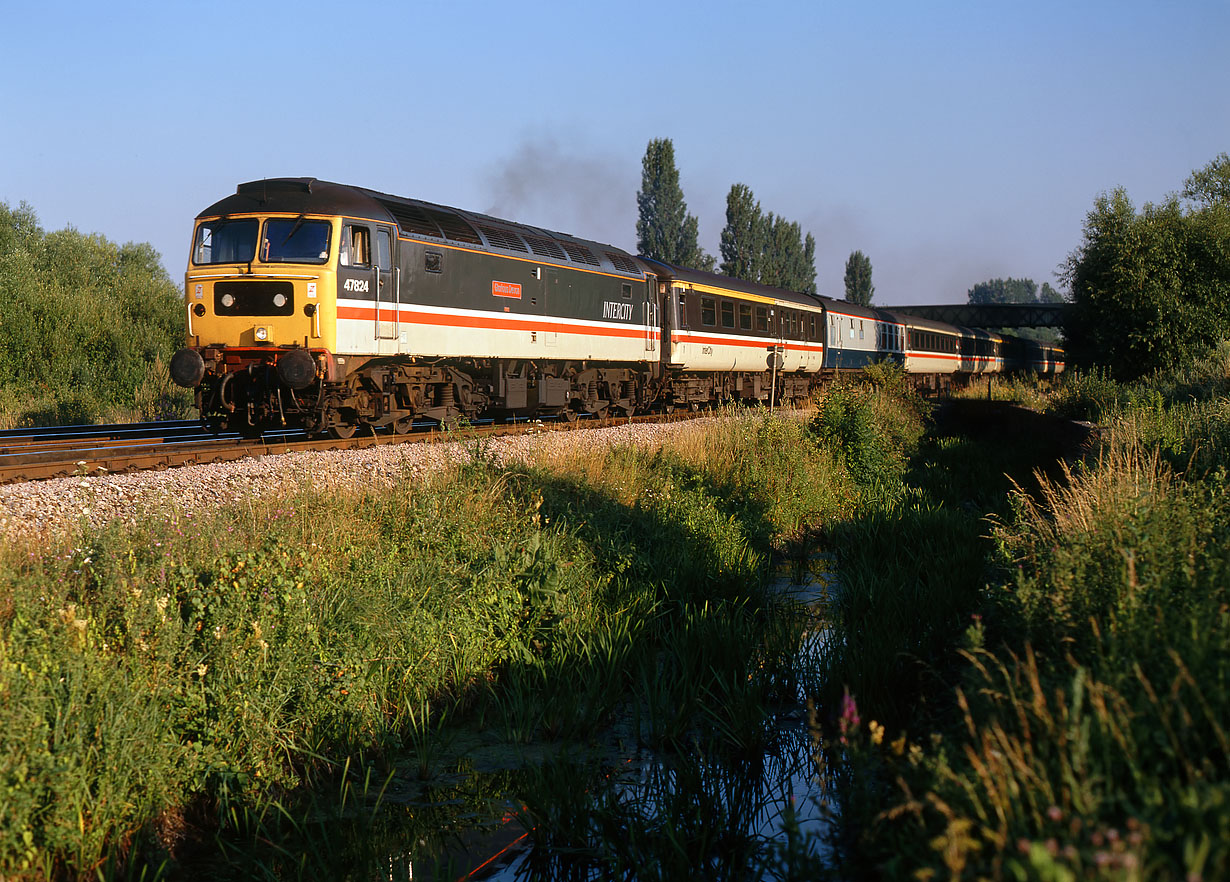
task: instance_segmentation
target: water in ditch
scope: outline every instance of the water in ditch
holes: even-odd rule
[[[816,761],[817,744],[801,679],[794,695],[773,706],[767,720],[746,721],[759,734],[751,750],[708,751],[703,743],[689,744],[686,736],[669,744],[646,746],[644,722],[634,712],[622,715],[606,731],[581,743],[571,741],[510,743],[504,731],[451,730],[428,754],[398,764],[384,780],[368,774],[343,812],[331,807],[320,818],[297,825],[296,844],[254,859],[264,875],[273,878],[338,878],[394,880],[661,879],[701,872],[711,878],[803,878],[809,868],[831,866],[826,834],[834,817]],[[777,578],[773,591],[809,610],[821,610],[834,588],[821,559]],[[799,670],[823,647],[822,616],[817,612],[800,648]],[[241,876],[245,871],[241,858],[229,864]]]

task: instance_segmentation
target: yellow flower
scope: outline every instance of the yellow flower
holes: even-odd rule
[[[906,736],[903,732],[900,737],[891,742],[890,746],[893,752],[896,756],[900,756],[904,753],[906,741]]]
[[[869,724],[869,728],[871,735],[871,741],[873,745],[877,746],[882,743],[885,732],[884,727],[876,721],[872,720]]]

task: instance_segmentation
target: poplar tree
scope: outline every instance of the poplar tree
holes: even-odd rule
[[[640,254],[670,264],[709,271],[714,268],[714,258],[703,251],[698,244],[698,222],[696,216],[688,214],[675,162],[673,143],[670,139],[652,139],[648,144],[642,163],[642,185],[638,195],[637,247]]]
[[[731,277],[752,281],[759,281],[759,266],[765,246],[765,222],[759,203],[746,185],[736,182],[727,195],[726,224],[721,234],[720,249],[722,260],[720,272]]]
[[[734,184],[727,196],[727,223],[721,234],[722,273],[749,281],[798,292],[815,293],[815,239],[810,233],[804,238],[800,225],[771,213],[764,215],[750,188],[742,184]]]
[[[852,303],[863,306],[870,306],[874,293],[874,286],[872,282],[872,266],[869,258],[859,250],[855,250],[849,257],[846,264],[844,280],[846,293],[846,300]]]

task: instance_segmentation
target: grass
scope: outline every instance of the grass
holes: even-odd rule
[[[965,580],[968,618],[948,617],[949,652],[919,658],[930,680],[912,680],[897,694],[849,686],[858,703],[830,725],[830,751],[845,824],[838,842],[851,866],[885,876],[922,878],[1059,879],[1213,879],[1229,875],[1230,745],[1225,684],[1230,676],[1230,636],[1226,588],[1230,567],[1224,428],[1227,352],[1223,347],[1197,368],[1124,387],[1097,375],[1065,379],[1050,407],[1056,412],[1102,422],[1101,448],[1074,465],[1016,478],[1017,487],[977,496],[975,482],[954,478],[972,513],[991,505],[981,579]],[[927,610],[945,608],[953,594],[952,580],[925,587],[917,601],[894,601],[888,615],[918,616],[908,635],[920,641],[934,624]],[[891,641],[883,641],[855,675],[902,660]],[[837,619],[840,644],[860,645],[858,629],[870,627],[871,617]],[[908,548],[925,549],[936,537],[903,535]],[[937,552],[951,573],[972,572],[974,565],[953,568],[951,553]],[[942,456],[914,476],[943,473]],[[888,561],[889,580],[900,580],[902,565]],[[876,580],[858,593],[874,595]]]
[[[346,830],[379,830],[385,812],[365,820],[394,769],[393,791],[404,781],[442,782],[465,765],[450,744],[462,728],[482,728],[514,749],[531,740],[583,744],[618,716],[638,714],[642,725],[631,737],[687,758],[702,744],[707,755],[741,763],[767,743],[766,710],[796,687],[794,612],[764,593],[772,555],[790,549],[851,504],[837,459],[819,447],[800,420],[734,414],[672,450],[613,449],[558,463],[496,469],[477,451],[473,462],[424,482],[405,481],[389,492],[340,496],[303,487],[282,498],[254,500],[202,516],[171,510],[138,523],[83,531],[51,547],[10,547],[0,554],[0,875],[68,878],[174,875],[200,863],[202,843],[218,841],[227,873],[304,877],[350,861],[354,845],[319,840],[318,818],[344,814]],[[367,795],[343,812],[354,788]]]

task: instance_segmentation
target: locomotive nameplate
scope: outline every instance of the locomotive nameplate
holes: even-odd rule
[[[522,293],[522,288],[521,284],[492,280],[492,295],[494,296],[521,299]]]

